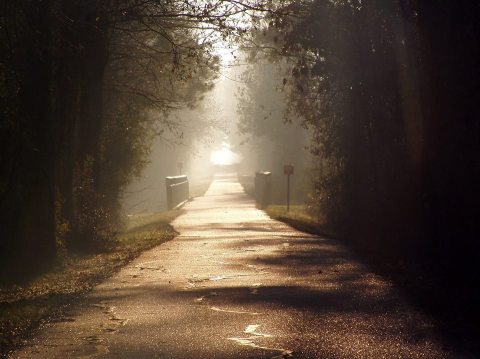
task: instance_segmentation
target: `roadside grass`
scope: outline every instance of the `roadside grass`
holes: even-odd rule
[[[44,321],[55,320],[62,317],[62,313],[72,301],[90,290],[96,285],[110,276],[141,253],[174,238],[178,234],[169,223],[180,214],[183,210],[178,210],[139,216],[129,216],[127,225],[125,230],[118,234],[108,250],[98,254],[75,254],[64,251],[60,253],[57,260],[49,269],[26,283],[19,285],[0,285],[0,358],[6,356],[9,351],[21,345],[27,336]]]
[[[290,209],[287,213],[287,205],[271,205],[266,208],[266,212],[273,218],[278,219],[292,219],[304,222],[311,225],[318,225],[317,221],[308,213],[305,205],[290,205]]]
[[[473,309],[479,301],[480,291],[474,288],[464,288],[460,287],[445,291],[445,283],[452,274],[444,272],[435,268],[434,264],[427,260],[423,262],[414,257],[407,260],[385,255],[383,250],[376,248],[366,247],[354,241],[344,239],[340,241],[345,245],[367,264],[371,270],[392,282],[415,306],[437,320],[440,329],[445,336],[449,346],[458,346],[465,349],[468,357],[477,357],[480,352],[480,345],[478,340],[480,333],[475,320],[465,320],[469,315],[474,316]],[[263,210],[273,219],[276,219],[304,232],[310,233],[330,238],[337,238],[327,232],[322,222],[309,214],[305,205],[291,205],[288,213],[285,205],[271,205]]]
[[[324,223],[319,219],[309,213],[305,204],[300,205],[296,204],[297,205],[290,205],[290,209],[287,213],[287,205],[270,205],[263,210],[272,218],[288,224],[294,228],[305,232],[335,238],[325,227]]]
[[[326,236],[333,238],[334,236],[329,233],[326,229],[323,221],[315,216],[313,216],[309,213],[305,204],[296,204],[290,205],[289,212],[286,205],[272,204],[263,209],[271,218],[285,223],[299,230],[314,234]],[[246,194],[255,199],[255,193],[254,176],[238,175],[238,180]]]

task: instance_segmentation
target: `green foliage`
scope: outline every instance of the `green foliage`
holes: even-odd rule
[[[478,76],[478,68],[472,61],[480,56],[474,37],[480,31],[478,20],[480,15],[477,3],[448,1],[440,6],[433,2],[364,1],[316,1],[286,3],[281,13],[272,14],[265,35],[272,53],[288,57],[291,61],[291,67],[283,81],[289,91],[289,109],[299,115],[313,137],[309,150],[315,157],[314,189],[309,202],[314,213],[325,221],[335,234],[358,241],[366,248],[374,247],[397,256],[432,256],[454,252],[466,255],[478,246],[478,226],[468,219],[474,208],[472,198],[479,196],[478,186],[473,184],[480,175],[477,166],[472,166],[472,158],[478,158],[478,109],[474,102],[479,96],[477,81],[472,79]],[[454,218],[468,234],[460,246],[456,240],[458,226],[445,225],[445,218]],[[469,14],[464,19],[460,14]]]
[[[71,231],[70,224],[62,215],[62,208],[65,204],[64,198],[58,189],[56,187],[55,200],[55,227],[56,245],[57,249],[65,249],[65,237],[68,232]]]
[[[294,19],[287,16],[276,22],[275,26],[280,34],[282,54],[289,54],[292,64],[289,75],[283,82],[290,84],[290,108],[302,117],[303,124],[314,135],[309,150],[317,158],[314,179],[315,189],[310,198],[309,204],[319,218],[324,218],[329,226],[339,233],[348,236],[355,232],[357,238],[368,227],[369,235],[378,236],[371,229],[379,213],[396,212],[395,208],[382,198],[401,196],[396,184],[405,180],[411,170],[408,160],[400,94],[398,90],[400,68],[407,66],[398,55],[405,38],[394,31],[399,21],[399,8],[391,2],[372,2],[359,5],[349,2],[314,1],[309,3],[292,4],[290,10],[294,9],[302,15]],[[396,163],[397,171],[392,172],[391,162]],[[360,218],[357,223],[351,218]]]
[[[163,31],[160,23],[142,23],[132,22],[123,25],[122,29],[117,31],[112,39],[111,48],[113,59],[106,68],[104,122],[101,139],[100,164],[100,180],[97,190],[103,194],[102,203],[117,224],[121,217],[119,199],[121,192],[135,177],[140,175],[148,160],[153,140],[158,136],[174,137],[180,143],[185,143],[185,134],[180,121],[170,115],[172,111],[195,107],[205,92],[211,89],[218,70],[218,58],[210,54],[211,46],[207,41],[201,44],[195,32],[182,27],[167,31],[168,36],[158,36],[158,32],[153,30]],[[193,138],[202,134],[202,131],[193,131],[199,124],[189,125]]]
[[[94,167],[94,158],[88,155],[81,164],[77,164],[74,175],[75,180],[74,191],[74,196],[77,202],[76,222],[79,239],[82,239],[74,244],[78,248],[91,250],[103,248],[107,240],[112,239],[115,232],[115,224],[111,219],[111,212],[103,205],[104,194],[96,190],[93,173]]]

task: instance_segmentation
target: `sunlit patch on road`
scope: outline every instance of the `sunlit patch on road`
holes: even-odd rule
[[[41,337],[42,345],[25,349],[16,359],[64,357],[113,357],[118,358],[155,357],[178,358],[293,358],[463,358],[443,350],[434,323],[403,300],[389,282],[369,270],[338,242],[304,234],[271,219],[255,207],[254,202],[244,195],[235,177],[216,178],[206,195],[187,204],[184,214],[171,223],[180,234],[177,238],[145,253],[113,277],[90,293],[86,301],[71,316],[73,321],[54,323]],[[98,355],[108,348],[110,354]],[[54,356],[61,349],[64,356]],[[254,249],[258,251],[245,251],[241,249]],[[43,352],[33,354],[34,349]],[[51,348],[44,345],[58,345]]]
[[[262,346],[255,343],[254,344],[254,340],[257,340],[261,338],[272,338],[273,336],[269,334],[259,333],[255,330],[261,325],[254,324],[250,324],[245,328],[244,333],[251,335],[247,337],[231,337],[226,339],[231,340],[242,346],[248,346],[253,348],[265,350],[270,351],[275,351],[279,352],[279,355],[276,355],[270,358],[274,359],[287,358],[292,357],[293,351],[281,348],[277,348]]]
[[[245,274],[224,275],[218,275],[212,276],[208,279],[211,281],[215,281],[214,282],[223,280],[232,279],[243,277],[255,276],[254,275],[256,274],[252,274],[247,273]]]
[[[214,306],[208,308],[214,311],[228,313],[238,314],[255,315],[261,315],[261,313],[257,312],[240,311],[236,310],[224,309]]]

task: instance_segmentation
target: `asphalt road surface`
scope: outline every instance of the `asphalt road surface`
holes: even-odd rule
[[[14,358],[244,358],[468,358],[445,345],[434,321],[411,306],[391,283],[375,274],[337,241],[321,238],[300,232],[272,219],[256,208],[234,177],[223,176],[215,179],[205,196],[194,200],[187,205],[185,214],[177,218],[173,224],[180,234],[177,238],[145,253],[98,287],[79,303],[71,307],[65,317],[46,326],[22,349],[12,354]]]

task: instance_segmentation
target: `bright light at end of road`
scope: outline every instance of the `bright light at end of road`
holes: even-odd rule
[[[210,161],[215,165],[222,166],[226,166],[235,164],[239,162],[239,156],[230,150],[230,145],[226,143],[222,143],[222,147],[219,149],[212,152],[210,156]]]

